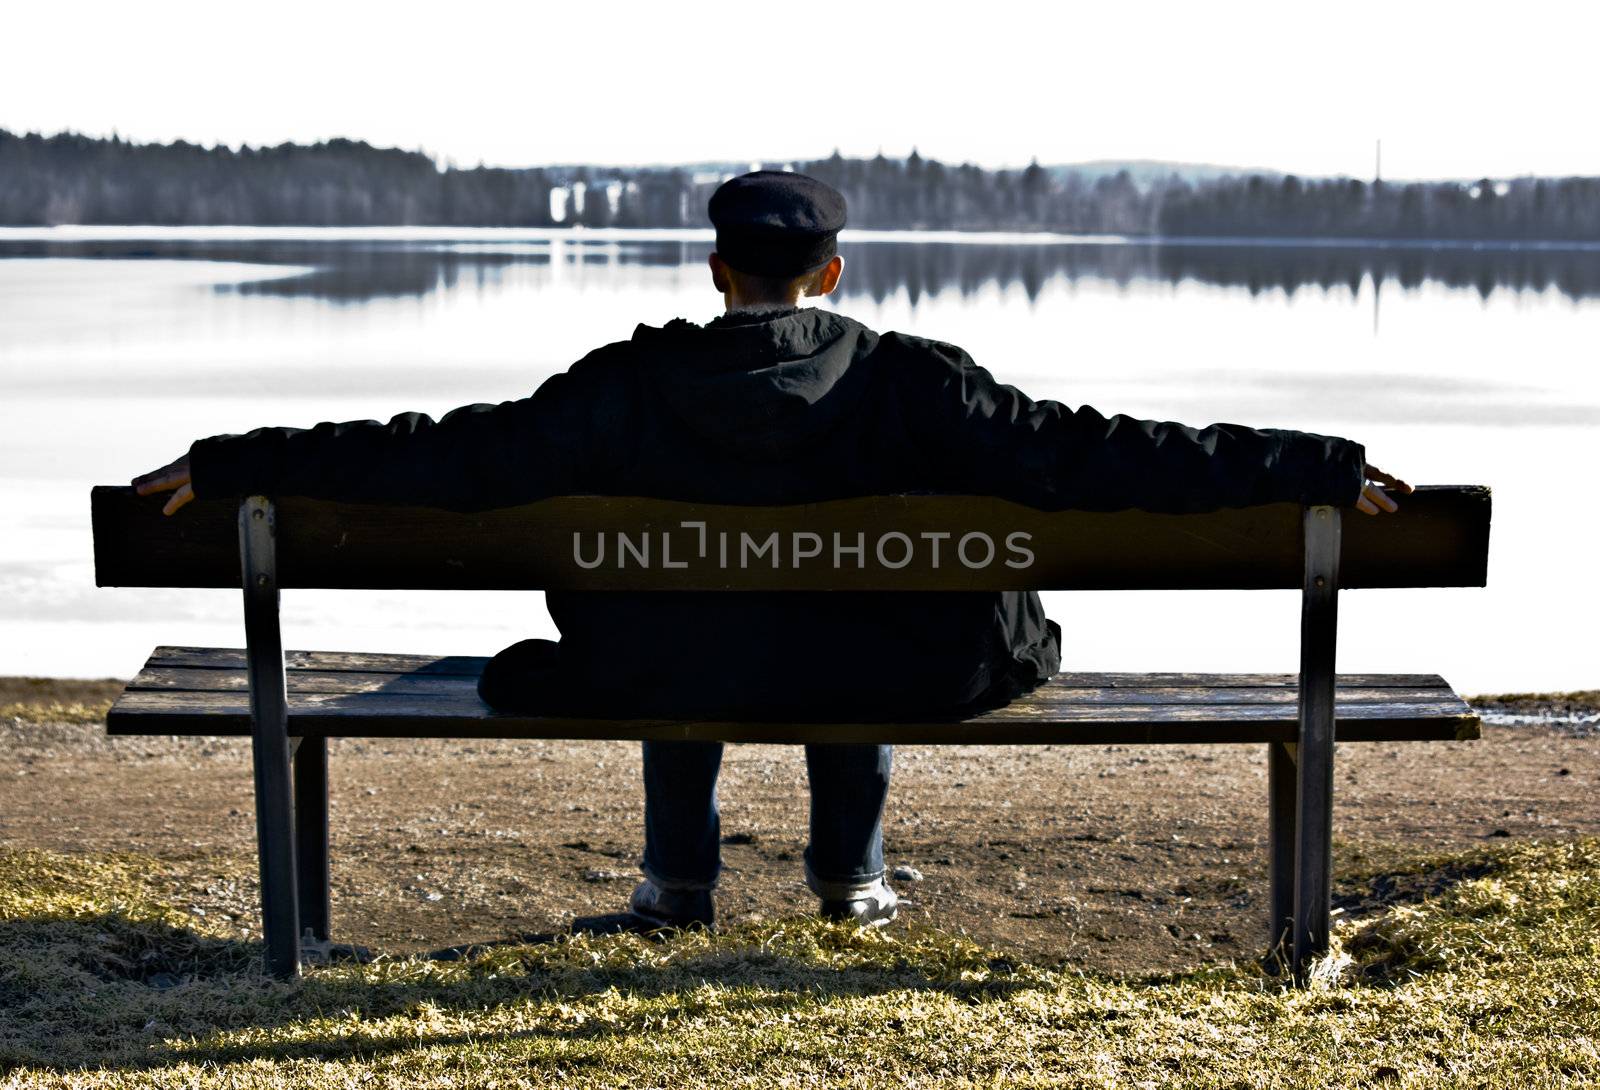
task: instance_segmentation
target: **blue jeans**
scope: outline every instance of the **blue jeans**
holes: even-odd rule
[[[856,744],[815,744],[805,746],[810,793],[810,841],[805,853],[806,879],[812,890],[825,899],[845,899],[884,875],[881,819],[891,774],[892,746]],[[721,870],[721,841],[717,783],[723,752],[721,742],[643,742],[643,772],[645,787],[645,849],[641,867],[648,878],[663,889],[683,891],[712,889]]]

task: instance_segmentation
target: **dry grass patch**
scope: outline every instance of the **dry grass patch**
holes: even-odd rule
[[[1294,991],[1251,966],[1221,966],[1185,976],[1121,979],[1015,964],[956,936],[913,928],[870,934],[802,919],[652,942],[627,936],[497,948],[469,961],[441,962],[412,958],[314,970],[293,985],[262,978],[256,945],[238,942],[162,901],[160,872],[139,860],[0,852],[0,1071],[0,1086],[216,1086],[1006,1086],[1129,1087],[1581,1086],[1600,1082],[1600,840],[1519,844],[1372,876],[1373,887],[1392,891],[1340,925],[1337,948],[1308,990]]]
[[[1468,698],[1468,702],[1477,709],[1494,713],[1557,717],[1579,717],[1593,715],[1600,711],[1600,689],[1563,692],[1532,692],[1477,695]]]

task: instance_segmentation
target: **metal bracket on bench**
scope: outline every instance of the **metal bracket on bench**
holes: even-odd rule
[[[299,973],[301,949],[294,822],[285,666],[279,620],[279,589],[276,558],[276,513],[271,499],[254,495],[245,500],[239,510],[239,535],[251,718],[256,814],[266,968],[274,976],[289,978]]]

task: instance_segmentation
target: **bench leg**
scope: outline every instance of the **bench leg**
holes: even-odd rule
[[[1332,854],[1331,849],[1336,670],[1335,666],[1340,534],[1340,512],[1336,507],[1306,507],[1304,515],[1305,554],[1301,636],[1301,667],[1299,679],[1299,736],[1296,755],[1297,779],[1293,961],[1296,979],[1303,982],[1310,963],[1328,950],[1330,935]]]
[[[1294,921],[1296,820],[1298,789],[1294,743],[1268,742],[1270,908],[1269,912],[1269,959],[1286,964],[1290,960]]]
[[[257,834],[267,972],[284,979],[298,975],[300,962],[300,942],[296,886],[295,837],[288,737],[280,724],[274,732],[270,723],[256,722],[253,751]]]
[[[296,848],[299,926],[311,938],[325,943],[329,938],[330,922],[328,824],[327,740],[320,737],[308,737],[302,739],[294,755],[294,821]]]

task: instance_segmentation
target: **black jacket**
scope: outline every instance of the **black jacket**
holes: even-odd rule
[[[1351,505],[1363,486],[1364,450],[1343,438],[1221,424],[1198,429],[1034,401],[998,381],[955,346],[899,333],[877,334],[847,317],[815,308],[639,327],[631,339],[598,349],[521,400],[459,408],[436,422],[421,414],[295,429],[275,428],[202,440],[190,449],[197,496],[272,494],[471,510],[513,505],[560,493],[630,495],[735,504],[787,504],[868,494],[939,492],[995,495],[1043,509],[1193,511],[1283,501]],[[582,708],[601,713],[791,718],[795,715],[873,717],[935,712],[1004,701],[1042,681],[1060,666],[1060,636],[1035,594],[1022,592],[830,593],[550,592],[547,605],[562,634],[559,670],[530,674],[527,689],[498,699],[523,708]]]

